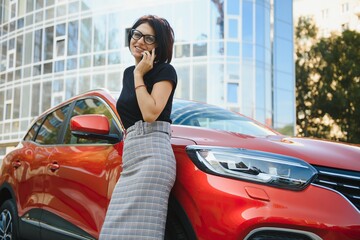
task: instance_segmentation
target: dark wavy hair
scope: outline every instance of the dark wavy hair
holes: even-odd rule
[[[170,63],[172,59],[174,39],[174,32],[172,28],[167,20],[154,15],[146,15],[139,18],[134,24],[131,29],[136,29],[140,24],[147,23],[154,29],[157,47],[155,51],[156,56],[155,58],[155,62],[163,63],[165,62]],[[131,32],[129,30],[128,39],[128,45],[130,49]]]

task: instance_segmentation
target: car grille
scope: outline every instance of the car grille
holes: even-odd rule
[[[350,171],[341,170],[337,169],[314,166],[319,172],[317,179],[313,183],[330,188],[340,193],[346,197],[359,211],[360,209],[360,172]]]
[[[267,231],[261,231],[251,235],[247,240],[312,240],[315,238],[311,238],[311,237],[304,234],[292,232],[283,231],[269,230]]]

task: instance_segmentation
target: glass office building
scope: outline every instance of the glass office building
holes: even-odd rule
[[[79,93],[96,88],[106,88],[116,94],[122,89],[122,74],[125,68],[133,63],[133,59],[129,52],[126,40],[127,32],[137,18],[150,13],[166,18],[172,26],[175,32],[174,58],[172,62],[178,73],[178,86],[175,97],[206,102],[237,111],[254,118],[279,130],[288,128],[292,134],[295,123],[295,84],[293,52],[293,33],[292,0],[141,0],[101,0],[0,0],[0,150],[0,156],[4,154],[7,146],[14,146],[26,131],[31,121],[43,111]]]

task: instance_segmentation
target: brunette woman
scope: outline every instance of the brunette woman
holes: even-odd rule
[[[117,110],[126,129],[126,136],[124,141],[123,158],[123,170],[112,195],[100,236],[100,240],[111,239],[137,239],[164,239],[165,227],[169,194],[175,181],[176,171],[176,163],[170,141],[171,130],[170,126],[171,122],[170,117],[174,93],[177,83],[177,75],[175,69],[170,64],[172,57],[174,38],[173,30],[167,20],[153,15],[146,15],[137,20],[132,27],[128,36],[129,49],[135,60],[135,65],[127,68],[124,72],[123,81],[123,87],[117,103]]]

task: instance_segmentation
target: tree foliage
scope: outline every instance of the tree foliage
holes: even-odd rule
[[[308,136],[355,143],[360,143],[360,65],[360,35],[358,32],[346,30],[339,35],[333,35],[328,38],[323,38],[316,41],[317,29],[315,24],[311,19],[300,18],[296,27],[296,95],[297,117],[297,131],[299,136]]]

